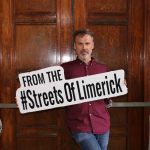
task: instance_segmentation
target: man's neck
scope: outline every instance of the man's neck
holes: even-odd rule
[[[81,61],[88,65],[91,60],[91,58],[87,58],[89,59],[85,58],[84,60],[84,58],[80,59],[82,58],[79,58]]]

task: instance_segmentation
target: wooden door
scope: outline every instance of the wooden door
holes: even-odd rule
[[[62,62],[71,60],[72,56],[71,46],[72,32],[72,23],[71,0],[1,0],[0,11],[0,18],[1,22],[0,27],[0,34],[1,66],[1,103],[15,103],[15,92],[19,86],[18,74],[22,72],[31,71],[49,66],[58,65]],[[63,109],[56,109],[34,113],[22,115],[19,113],[18,109],[1,109],[1,117],[3,124],[3,133],[1,136],[1,142],[0,149],[5,150],[26,150],[28,149],[37,150],[72,149],[72,142],[69,138],[67,129],[64,123]],[[70,143],[68,146],[68,142]]]
[[[18,74],[22,72],[32,71],[38,69],[59,64],[71,60],[75,57],[72,47],[72,34],[74,30],[81,28],[88,28],[94,31],[95,35],[95,42],[94,57],[100,62],[107,64],[111,70],[124,69],[126,73],[126,77],[129,91],[128,95],[112,99],[116,102],[121,102],[144,101],[144,80],[147,78],[144,73],[145,69],[148,65],[147,61],[144,66],[144,58],[147,56],[148,52],[144,54],[144,12],[145,1],[141,0],[55,0],[0,0],[0,86],[0,103],[15,103],[15,91],[19,87]],[[0,114],[3,124],[3,132],[0,138],[0,148],[3,150],[24,150],[28,149],[37,150],[75,150],[79,149],[72,139],[66,126],[64,114],[64,108],[60,108],[34,113],[21,115],[17,109],[1,109]],[[124,108],[110,108],[111,120],[111,132],[110,137],[109,150],[143,150],[144,138],[144,129],[143,108],[130,109]],[[147,88],[145,95],[148,95],[148,83]]]
[[[145,33],[144,48],[144,57],[145,55],[144,62],[144,101],[146,102],[150,102],[150,66],[149,68],[150,64],[150,41],[149,43],[150,39],[150,2],[149,0],[145,0],[145,11],[144,9],[145,17],[144,15],[145,21],[145,31],[144,29]],[[150,145],[150,123],[149,125],[150,108],[145,108],[144,111],[144,150],[147,149],[149,143],[149,147]]]
[[[143,59],[143,45],[144,31],[143,33],[144,25],[144,20],[143,11],[144,2],[140,0],[82,0],[82,2],[75,1],[75,29],[84,28],[88,28],[94,31],[95,35],[95,46],[94,55],[97,60],[108,65],[110,70],[123,69],[125,70],[128,87],[128,95],[116,98],[113,98],[114,102],[134,102],[134,101],[138,102],[143,101],[143,83],[143,65],[142,67]],[[143,108],[130,109],[124,108],[110,108],[111,120],[111,132],[110,137],[109,150],[138,150],[143,150]],[[78,9],[83,10],[78,12]]]

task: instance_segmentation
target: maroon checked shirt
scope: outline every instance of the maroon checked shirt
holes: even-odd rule
[[[87,102],[80,104],[73,105],[71,106],[67,106],[66,109],[67,124],[71,131],[74,132],[91,132],[95,134],[99,134],[107,132],[109,130],[110,124],[109,114],[106,107],[105,102],[104,100],[98,100],[91,102]],[[84,62],[83,62],[77,58],[76,60],[62,64],[62,66],[64,69],[65,77],[66,79],[70,79],[80,77],[96,74],[105,72],[107,71],[107,67],[106,66],[96,62],[94,59],[91,60],[87,66]]]

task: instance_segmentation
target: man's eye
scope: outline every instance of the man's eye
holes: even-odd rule
[[[82,45],[82,43],[78,43],[78,45]]]

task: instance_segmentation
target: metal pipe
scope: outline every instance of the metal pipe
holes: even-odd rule
[[[112,107],[150,107],[150,102],[112,102]]]
[[[112,102],[112,106],[110,107],[150,107],[150,102]],[[18,108],[17,104],[15,103],[7,103],[9,104],[5,103],[0,103],[0,109],[14,108]]]

